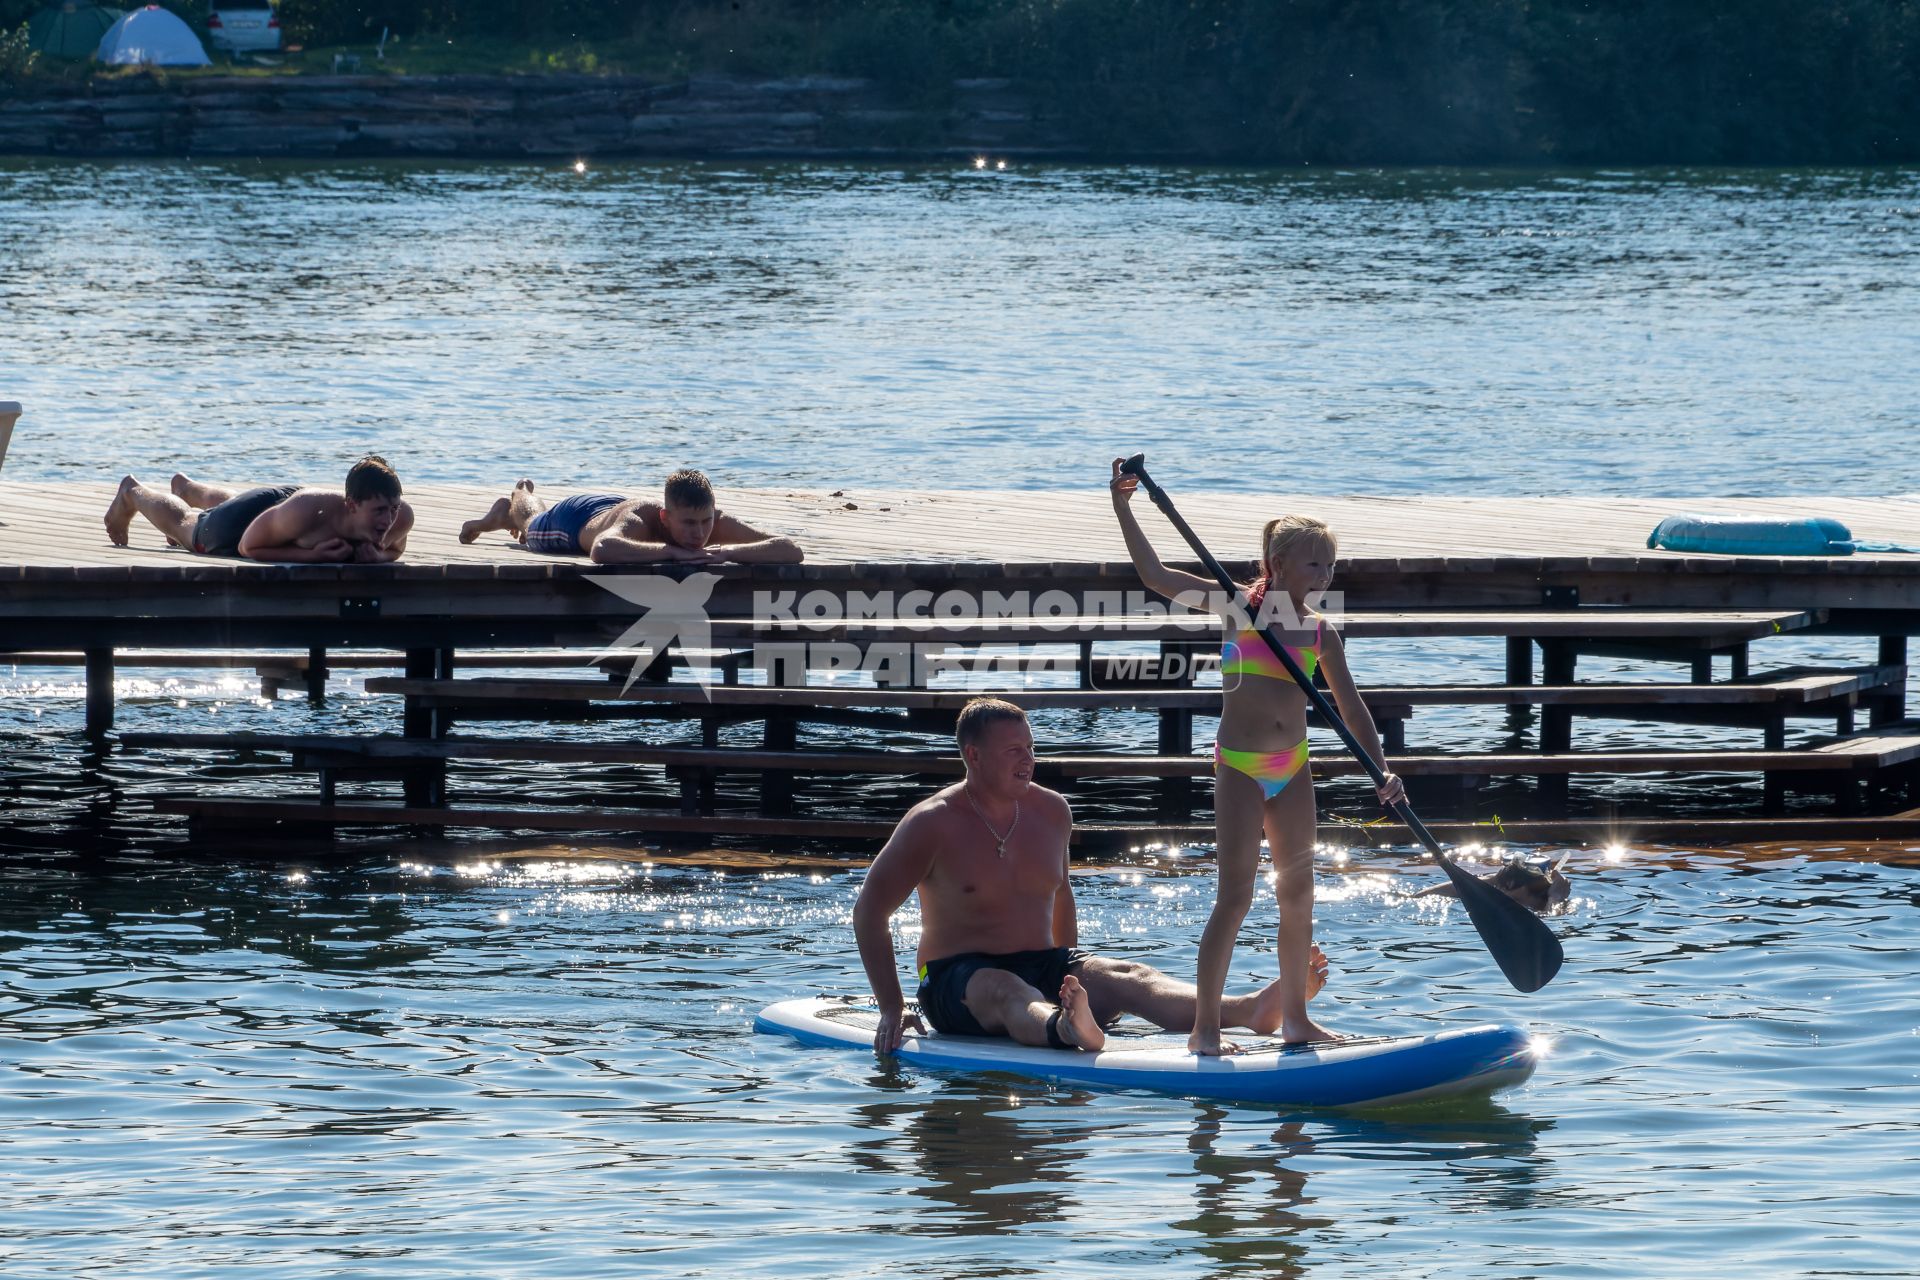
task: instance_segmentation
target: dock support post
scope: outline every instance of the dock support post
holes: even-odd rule
[[[771,816],[785,815],[791,811],[793,798],[793,774],[783,770],[768,770],[762,776],[762,813]],[[791,717],[770,712],[765,725],[763,744],[767,751],[793,751],[797,745],[797,721]]]
[[[1572,709],[1564,706],[1543,706],[1540,710],[1540,749],[1543,754],[1562,754],[1571,750]],[[1574,644],[1566,641],[1542,641],[1542,683],[1548,685],[1565,685],[1574,683],[1578,652]],[[1566,810],[1569,792],[1569,775],[1562,773],[1543,773],[1536,778],[1536,791],[1543,808],[1557,816]]]
[[[1165,708],[1160,711],[1158,752],[1163,756],[1186,756],[1192,753],[1193,712],[1187,709]],[[1167,821],[1185,818],[1192,809],[1192,792],[1191,779],[1184,776],[1168,776],[1160,779],[1160,816]]]
[[[1763,789],[1763,814],[1770,816],[1782,813],[1785,808],[1785,775],[1778,771],[1770,771],[1764,774]]]
[[[1532,681],[1532,660],[1533,642],[1529,637],[1511,636],[1506,638],[1506,683],[1510,685],[1530,685]]]
[[[1506,661],[1505,682],[1511,686],[1530,686],[1533,682],[1533,639],[1521,636],[1506,637]],[[1523,703],[1516,703],[1507,708],[1507,728],[1517,733],[1523,731],[1532,723],[1533,716],[1532,707]]]
[[[699,771],[697,794],[698,812],[712,813],[717,802],[716,787],[718,773],[709,767]],[[703,748],[715,749],[719,747],[719,722],[714,716],[703,716],[701,720],[701,744]],[[737,667],[734,674],[737,680]]]
[[[1780,751],[1785,749],[1786,728],[1786,717],[1784,712],[1773,712],[1768,716],[1764,725],[1764,749],[1771,751]]]
[[[405,803],[410,807],[444,807],[447,799],[446,761],[424,762],[419,769],[408,773],[404,786]],[[446,712],[409,695],[403,714],[403,737],[433,739],[444,737],[449,720]],[[406,650],[404,672],[408,679],[451,679],[453,672],[454,651],[449,648],[420,648]]]
[[[327,650],[323,647],[313,647],[308,649],[306,673],[306,688],[309,705],[317,707],[324,703],[328,673],[326,664]]]
[[[115,710],[114,675],[115,670],[114,649],[87,649],[84,654],[86,687],[85,706],[85,731],[88,736],[98,738],[112,730]]]
[[[1886,688],[1885,696],[1875,698],[1868,722],[1875,727],[1902,722],[1906,717],[1906,697],[1905,682]],[[1879,638],[1878,650],[1879,666],[1907,665],[1908,657],[1908,638],[1904,635],[1884,635]]]

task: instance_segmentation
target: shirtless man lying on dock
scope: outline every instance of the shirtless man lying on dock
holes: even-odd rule
[[[386,563],[400,559],[413,523],[413,509],[403,501],[400,480],[385,459],[370,454],[351,467],[342,493],[287,486],[262,486],[241,490],[195,481],[183,474],[174,475],[168,493],[144,485],[131,475],[124,478],[103,520],[111,543],[126,546],[134,514],[144,515],[171,543],[205,555],[237,556],[268,563]]]
[[[700,471],[680,470],[666,480],[662,502],[604,494],[576,494],[549,505],[536,495],[533,480],[521,479],[507,496],[497,499],[485,516],[464,523],[459,540],[469,544],[485,533],[505,529],[532,551],[554,554],[585,555],[602,564],[687,563],[797,563],[804,557],[800,546],[790,538],[771,536],[717,510],[711,483]]]
[[[883,1055],[898,1050],[907,1024],[925,1032],[920,1017],[906,1013],[891,934],[891,917],[917,889],[922,909],[917,1003],[926,1020],[944,1034],[1007,1036],[1021,1044],[1096,1051],[1104,1046],[1106,1027],[1123,1014],[1133,1014],[1172,1032],[1192,1029],[1196,990],[1142,963],[1095,956],[1078,949],[1077,918],[1069,876],[1070,808],[1059,794],[1031,783],[1035,760],[1030,729],[1022,709],[999,699],[977,698],[961,710],[956,735],[966,768],[965,779],[920,803],[906,815],[872,865],[857,898],[852,917],[859,952],[882,1016],[873,1047]],[[1225,998],[1221,1023],[1270,1035],[1282,1025],[1278,979],[1259,992]],[[1310,955],[1309,997],[1325,984],[1328,963],[1316,945]]]

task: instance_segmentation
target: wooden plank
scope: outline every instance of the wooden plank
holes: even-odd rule
[[[1357,611],[1335,616],[1334,625],[1347,639],[1382,638],[1505,637],[1544,639],[1694,642],[1718,646],[1801,630],[1826,618],[1823,610],[1716,611],[1682,610],[1628,610],[1604,608],[1509,610]],[[1173,615],[1022,617],[969,621],[905,618],[813,624],[714,620],[714,635],[774,643],[784,640],[858,642],[894,640],[957,644],[1025,644],[1070,643],[1085,638],[1124,640],[1204,640],[1219,633],[1219,622],[1210,614],[1190,613]]]
[[[978,695],[1006,697],[1029,710],[1118,708],[1210,710],[1219,706],[1219,687],[1095,689],[1028,688],[943,690],[821,685],[702,686],[695,684],[636,684],[628,688],[610,681],[476,678],[437,682],[380,676],[366,681],[367,692],[429,698],[449,702],[602,702],[627,701],[736,708],[859,707],[956,711]],[[1420,706],[1537,705],[1615,707],[1679,705],[1764,706],[1821,702],[1902,679],[1902,673],[1870,671],[1799,677],[1781,683],[1528,685],[1371,686],[1360,691],[1369,707],[1404,709]]]
[[[731,709],[874,708],[957,711],[980,694],[974,691],[812,686],[703,686],[688,684],[636,684],[627,689],[612,681],[477,678],[437,681],[378,676],[366,682],[367,692],[405,695],[452,704],[464,702],[650,702]],[[1132,707],[1148,709],[1207,709],[1219,706],[1218,689],[1132,690],[1116,692],[1093,690],[1021,690],[1016,696],[1027,709]]]
[[[395,760],[464,758],[641,764],[706,768],[732,772],[787,771],[813,773],[961,773],[960,759],[946,752],[771,750],[618,744],[575,744],[503,739],[446,739],[431,741],[290,735],[130,734],[121,737],[128,747],[298,751]],[[1393,754],[1389,758],[1395,771],[1408,776],[1503,776],[1595,774],[1806,772],[1867,772],[1920,759],[1920,729],[1898,731],[1870,730],[1818,747],[1788,750],[1707,750],[1636,752]],[[1071,777],[1210,777],[1216,768],[1210,755],[1062,754],[1038,755],[1037,766],[1049,774]],[[1352,757],[1323,753],[1312,760],[1317,777],[1360,776],[1365,770]]]
[[[694,816],[642,810],[592,809],[508,809],[485,807],[412,808],[381,801],[328,805],[292,800],[211,800],[199,797],[158,797],[152,803],[157,812],[255,827],[278,823],[324,826],[427,826],[576,831],[600,831],[695,836],[884,841],[897,824],[888,820],[832,819],[775,819],[737,815]],[[1758,841],[1912,840],[1920,837],[1920,816],[1842,818],[1709,819],[1611,816],[1552,821],[1426,823],[1437,838],[1450,843],[1574,844],[1602,847],[1627,843],[1688,842],[1716,847]],[[1212,825],[1080,823],[1073,829],[1072,844],[1084,848],[1150,850],[1170,844],[1211,844],[1214,835]],[[1333,847],[1410,846],[1410,834],[1397,824],[1384,823],[1357,829],[1350,824],[1321,824],[1317,838]]]

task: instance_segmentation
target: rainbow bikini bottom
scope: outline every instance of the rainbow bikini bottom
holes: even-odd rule
[[[1308,741],[1304,739],[1293,748],[1278,752],[1249,751],[1225,748],[1216,742],[1215,757],[1218,764],[1242,773],[1261,786],[1265,799],[1270,800],[1279,795],[1308,762]]]

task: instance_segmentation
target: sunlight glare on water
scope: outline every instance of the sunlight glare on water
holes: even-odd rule
[[[1560,979],[1532,998],[1508,990],[1451,904],[1406,896],[1435,877],[1416,860],[1372,853],[1321,870],[1317,934],[1336,966],[1318,1015],[1348,1033],[1411,1032],[1499,1019],[1525,1024],[1545,1058],[1532,1082],[1495,1100],[1343,1114],[1096,1093],[989,1076],[935,1076],[750,1032],[752,1011],[779,998],[866,989],[848,923],[860,874],[830,867],[707,867],[546,854],[441,860],[397,857],[276,870],[138,859],[101,878],[74,857],[17,857],[6,863],[0,1001],[10,1025],[0,1126],[15,1175],[0,1193],[12,1277],[194,1272],[244,1264],[250,1276],[471,1276],[476,1257],[518,1275],[790,1276],[920,1267],[942,1274],[1511,1274],[1644,1277],[1737,1268],[1759,1274],[1905,1275],[1916,1080],[1916,864],[1813,860],[1805,856],[1578,855],[1575,900],[1552,920],[1571,957]],[[1075,876],[1084,944],[1190,975],[1212,890],[1205,864],[1088,868]],[[1234,959],[1234,988],[1272,977],[1271,899],[1257,906]],[[904,969],[918,922],[910,910],[896,922]]]

